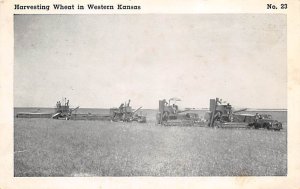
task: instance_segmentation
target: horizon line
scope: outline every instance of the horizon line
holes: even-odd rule
[[[283,110],[287,111],[289,109],[287,108],[246,108],[248,109],[244,111],[255,110]],[[56,108],[54,107],[42,107],[20,106],[15,106],[12,108]],[[118,108],[116,107],[112,107],[108,108],[104,107],[103,108],[87,107],[79,107],[79,109],[103,109]],[[191,110],[209,110],[209,108],[191,108]],[[159,108],[157,108],[143,108],[141,109],[155,110]]]

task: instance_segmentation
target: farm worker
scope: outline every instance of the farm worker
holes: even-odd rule
[[[129,99],[127,106],[129,107],[131,100]]]
[[[172,105],[173,111],[173,113],[176,114],[176,105],[174,104]]]
[[[167,101],[165,100],[167,99],[163,99],[162,101],[164,106],[168,105]]]
[[[69,101],[68,99],[66,105],[69,106]]]
[[[119,108],[120,112],[123,112],[124,106],[124,104],[122,103]]]
[[[216,98],[216,105],[221,105],[221,102],[222,100],[218,98]]]
[[[230,111],[232,109],[231,105],[228,103],[227,102],[227,107]]]
[[[258,113],[256,113],[255,116],[255,121],[256,123],[258,119],[261,119],[261,115]]]
[[[178,106],[176,104],[174,106],[177,113],[178,109]]]

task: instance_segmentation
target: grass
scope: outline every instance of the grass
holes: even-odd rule
[[[14,176],[214,176],[287,175],[287,157],[286,130],[280,132],[264,130],[224,129],[214,129],[202,127],[166,127],[158,126],[152,121],[146,124],[130,123],[120,123],[100,121],[71,121],[44,119],[15,119],[14,132]]]

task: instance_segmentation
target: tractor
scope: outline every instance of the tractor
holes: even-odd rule
[[[178,98],[172,98],[167,102],[164,98],[163,100],[159,100],[159,111],[156,116],[157,125],[158,124],[166,126],[194,126],[199,120],[199,115],[195,113],[190,113],[192,112],[187,113],[187,111],[189,111],[192,109],[179,110],[178,105],[176,105],[177,100],[178,101],[182,101]]]
[[[271,130],[280,131],[283,127],[282,128],[282,123],[278,121],[273,119],[271,115],[267,114],[258,114],[258,112],[255,116],[255,120],[251,123],[250,122],[249,126],[254,128],[257,129],[261,128]]]

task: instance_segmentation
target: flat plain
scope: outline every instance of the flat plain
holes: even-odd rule
[[[14,176],[29,176],[252,176],[273,175],[282,176],[287,174],[287,130],[286,120],[279,120],[283,122],[284,129],[280,131],[245,129],[216,129],[205,127],[181,127],[177,126],[169,127],[156,125],[154,119],[150,119],[146,124],[102,121],[73,121],[45,119],[29,119],[19,118],[14,121]],[[281,118],[286,119],[286,115]]]

